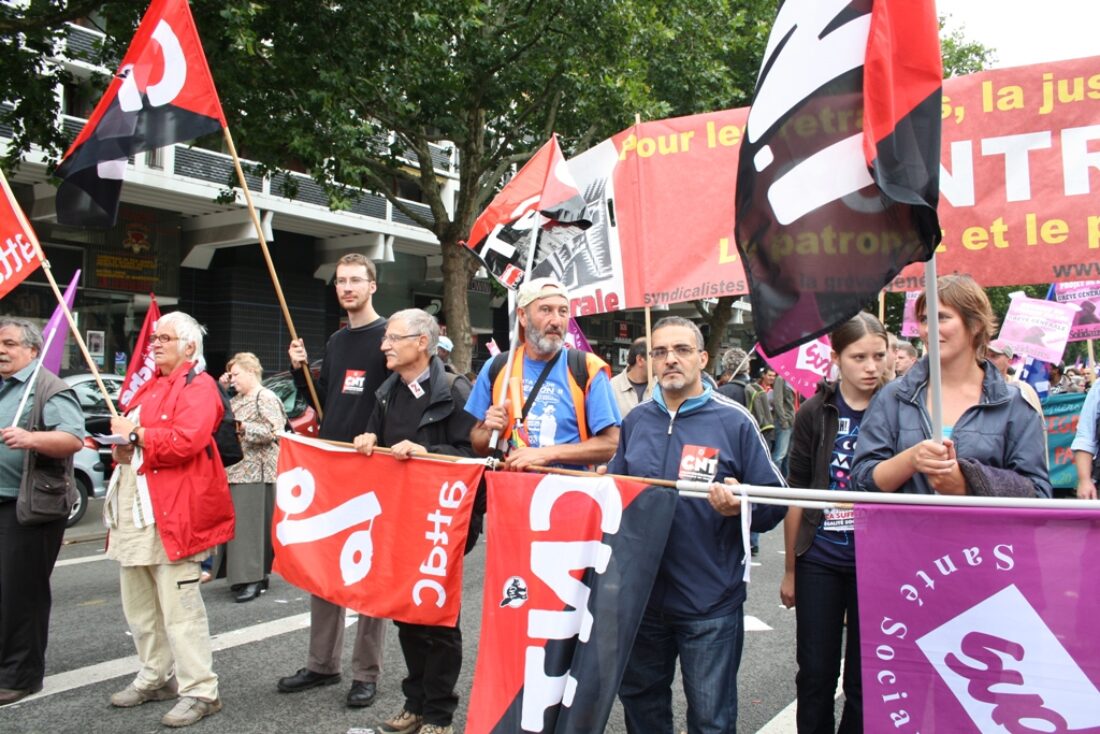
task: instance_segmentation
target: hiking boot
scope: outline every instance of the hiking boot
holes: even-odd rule
[[[378,731],[382,734],[414,734],[420,727],[422,720],[422,716],[414,714],[402,708],[401,712],[389,718],[389,719],[378,725]]]
[[[453,726],[449,725],[444,726],[433,724],[424,724],[419,730],[419,734],[454,734]]]
[[[166,726],[178,728],[193,725],[207,716],[217,713],[222,709],[222,704],[219,698],[212,701],[206,701],[191,697],[183,697],[169,712],[162,717],[161,723]]]
[[[173,677],[162,686],[155,689],[139,689],[132,683],[123,690],[110,695],[110,705],[121,708],[129,708],[138,706],[151,701],[163,701],[178,698],[177,680]]]

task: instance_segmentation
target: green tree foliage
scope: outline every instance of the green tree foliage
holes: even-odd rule
[[[461,244],[476,217],[517,164],[521,164],[554,132],[561,134],[566,153],[577,152],[632,123],[637,115],[646,120],[746,104],[777,0],[395,0],[385,3],[315,0],[193,0],[192,8],[234,137],[243,156],[259,161],[267,172],[287,168],[308,172],[329,189],[334,209],[353,204],[351,186],[376,191],[437,236],[443,252],[444,313],[456,346],[453,358],[460,368],[469,365],[469,316],[464,293],[476,264]],[[25,128],[14,155],[24,152],[32,139],[57,156],[62,148],[51,91],[64,76],[64,70],[34,68],[33,63],[56,54],[58,25],[97,4],[73,0],[34,0],[26,10],[3,8],[4,52],[22,48],[19,74],[6,64],[6,98],[26,100],[9,120]],[[103,2],[96,15],[109,35],[103,58],[118,58],[131,37],[145,3]],[[429,164],[431,144],[454,144],[460,159],[460,189],[452,209],[445,207],[439,181]],[[396,195],[417,186],[432,216],[425,219]],[[37,47],[22,42],[17,22],[36,25]]]
[[[941,46],[945,78],[975,73],[983,70],[996,60],[996,55],[993,49],[988,48],[976,41],[970,41],[966,38],[963,30],[955,29],[949,32],[945,32],[946,18],[941,16],[939,22]]]

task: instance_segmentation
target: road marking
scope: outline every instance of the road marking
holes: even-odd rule
[[[42,691],[15,704],[12,708],[53,695],[99,683],[105,680],[136,674],[141,667],[137,654],[103,662],[46,677]],[[211,637],[212,650],[216,652],[264,640],[271,637],[308,628],[311,614],[307,612],[222,633]],[[358,620],[356,612],[348,612],[345,618],[345,628]]]
[[[797,730],[797,721],[796,717],[797,707],[797,701],[793,701],[763,727],[757,731],[757,734],[794,734]],[[843,678],[844,662],[842,659],[837,689],[833,700],[839,699],[843,693]]]
[[[770,631],[774,629],[756,617],[749,615],[745,615],[744,620],[744,630],[747,632]]]
[[[86,556],[82,557],[58,561],[54,564],[55,568],[60,567],[83,564],[93,562],[107,560],[106,551],[99,551],[97,555]]]

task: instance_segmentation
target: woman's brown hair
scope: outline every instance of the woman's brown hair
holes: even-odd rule
[[[953,274],[943,276],[937,279],[939,302],[950,307],[959,313],[972,337],[972,347],[979,359],[984,358],[987,346],[992,339],[997,326],[989,299],[984,289],[969,275]],[[915,305],[915,313],[919,321],[925,314],[927,291],[921,293]]]

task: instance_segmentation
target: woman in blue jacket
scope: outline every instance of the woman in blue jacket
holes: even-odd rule
[[[779,593],[785,607],[796,607],[797,707],[796,721],[799,734],[838,732],[856,734],[863,731],[859,623],[857,602],[853,510],[790,507],[785,520],[785,573]],[[838,382],[822,382],[816,394],[804,403],[795,415],[788,480],[790,487],[849,490],[851,464],[864,413],[882,382],[889,342],[885,327],[873,316],[863,311],[831,333],[832,361],[840,371]],[[845,699],[839,730],[835,728],[834,699],[842,658],[845,662],[843,686]]]
[[[929,402],[927,357],[916,363],[904,377],[886,386],[871,402],[862,426],[853,469],[853,485],[856,490],[932,494],[1050,497],[1051,491],[1044,453],[1041,415],[1025,400],[1019,390],[1007,385],[985,355],[995,324],[990,303],[983,289],[968,275],[948,275],[939,279],[939,337],[942,389],[943,443],[932,440]],[[926,293],[916,303],[921,338],[927,342]]]

